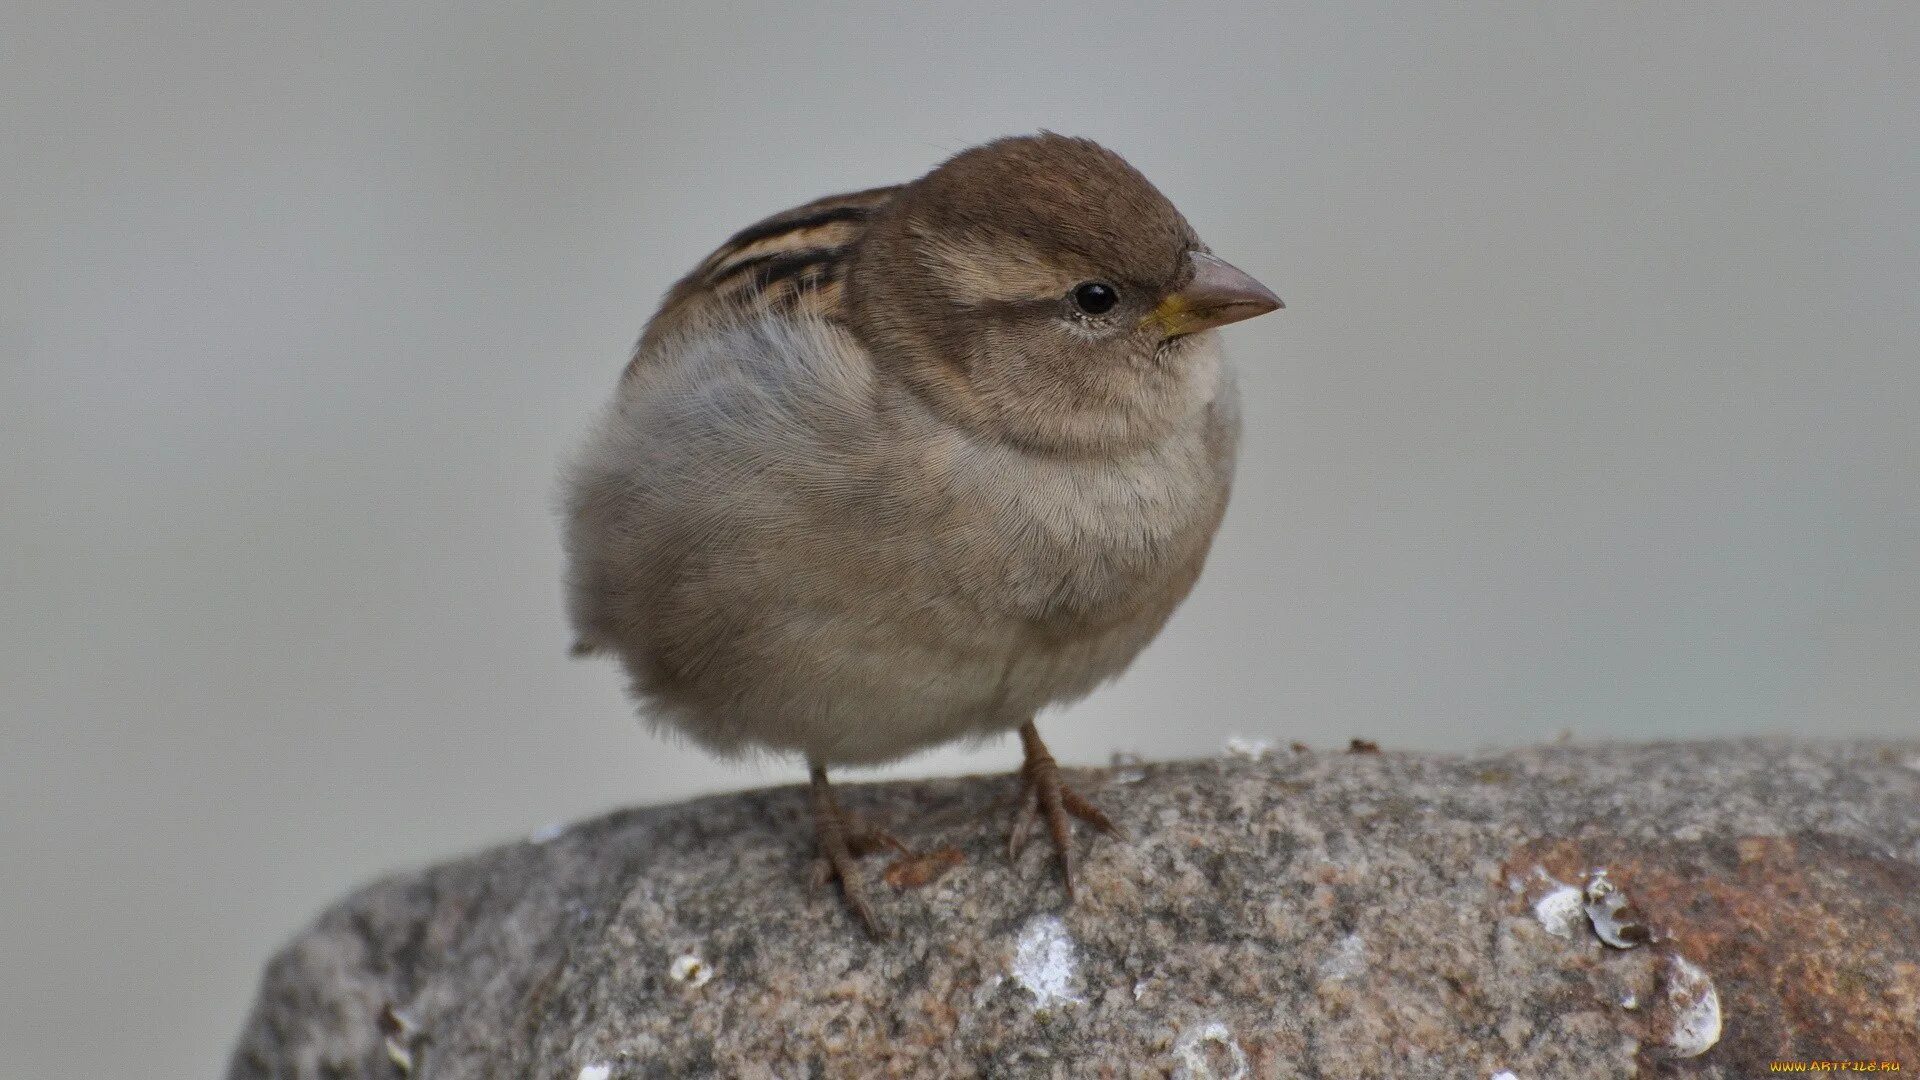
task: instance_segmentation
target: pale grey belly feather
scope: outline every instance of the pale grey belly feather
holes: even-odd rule
[[[773,328],[687,352],[676,364],[638,371],[569,478],[570,610],[583,645],[621,657],[651,718],[718,752],[798,751],[828,763],[878,763],[948,740],[1009,730],[1046,706],[1080,697],[1126,668],[1188,591],[1224,504],[1237,421],[1228,381],[1215,404],[1165,444],[1115,462],[1039,460],[1004,445],[983,445],[875,391],[871,367],[828,327]]]

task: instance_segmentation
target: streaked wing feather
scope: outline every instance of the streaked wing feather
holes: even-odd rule
[[[765,218],[736,233],[671,288],[636,348],[633,365],[642,364],[655,345],[678,329],[751,314],[810,315],[836,321],[842,314],[843,278],[848,260],[871,215],[898,192],[898,185],[824,197]]]

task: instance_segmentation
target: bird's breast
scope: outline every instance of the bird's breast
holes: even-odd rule
[[[1218,417],[1202,416],[1172,439],[1124,456],[1094,459],[1037,456],[1004,444],[980,445],[960,436],[930,444],[931,476],[940,512],[926,518],[927,540],[953,591],[982,609],[1028,625],[1041,635],[1098,632],[1143,614],[1163,615],[1192,585],[1224,508],[1232,461],[1230,442],[1224,454]]]

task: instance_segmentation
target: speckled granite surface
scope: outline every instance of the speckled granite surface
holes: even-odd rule
[[[794,786],[623,813],[368,887],[336,906],[271,961],[230,1077],[525,1077],[596,1080],[665,1076],[1500,1077],[1758,1076],[1775,1060],[1880,1059],[1920,1070],[1920,744],[1750,742],[1561,747],[1461,758],[1283,751],[1074,775],[1130,833],[1122,841],[1081,835],[1083,898],[1066,911],[1044,842],[1010,865],[1003,840],[1014,783],[1006,777],[841,787],[843,801],[923,851],[955,847],[928,875],[870,859],[875,905],[894,937],[876,945],[857,932],[830,890],[806,891],[811,845],[804,790]]]

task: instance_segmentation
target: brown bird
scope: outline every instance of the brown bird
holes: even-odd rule
[[[809,762],[818,846],[855,916],[878,936],[855,859],[893,838],[853,825],[826,780],[829,766],[879,764],[951,740],[1020,732],[1025,793],[1012,847],[1037,815],[1047,823],[1073,898],[1070,816],[1112,832],[1108,818],[1063,782],[1032,721],[1041,708],[1077,699],[1123,672],[1193,587],[1227,503],[1239,430],[1236,396],[1213,328],[1282,307],[1274,293],[1212,254],[1173,205],[1121,157],[1090,141],[1045,133],[996,141],[958,154],[913,183],[818,199],[741,230],[673,287],[645,330],[610,405],[567,478],[566,541],[576,651],[617,655],[649,717],[714,752],[798,752]]]

